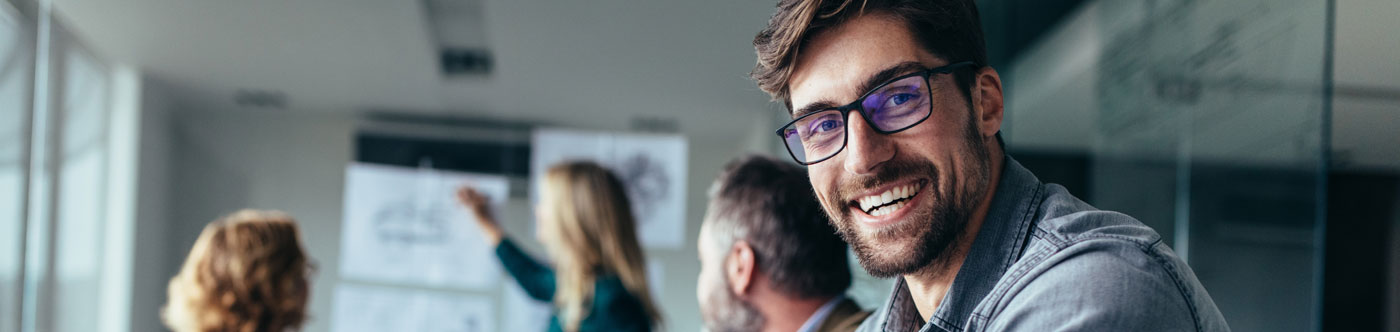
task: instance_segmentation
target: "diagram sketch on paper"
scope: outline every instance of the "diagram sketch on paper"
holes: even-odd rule
[[[660,248],[680,248],[684,241],[685,193],[687,146],[685,138],[678,135],[633,134],[556,129],[539,129],[534,132],[532,143],[532,180],[535,189],[548,168],[561,162],[573,160],[588,160],[596,162],[612,170],[624,182],[638,225],[638,236],[642,246]]]
[[[483,242],[472,216],[455,201],[455,188],[470,184],[489,198],[497,206],[503,203],[508,193],[508,182],[504,177],[358,163],[347,166],[342,236],[341,273],[346,279],[422,286],[485,289],[496,287],[501,272],[492,248]]]

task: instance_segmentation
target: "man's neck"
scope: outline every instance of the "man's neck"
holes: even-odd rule
[[[941,304],[962,266],[985,220],[998,185],[1003,167],[1004,153],[997,148],[990,156],[990,176],[986,193],[969,217],[965,228],[955,241],[949,245],[944,254],[914,273],[903,275],[904,280],[916,307],[924,321],[928,321]]]
[[[917,271],[903,276],[907,288],[920,315],[927,322],[940,305],[947,292],[950,288],[967,255],[977,230],[971,226],[975,223],[980,226],[980,219],[975,221],[969,220],[968,229],[955,243],[951,244],[944,255]]]
[[[765,320],[763,331],[783,331],[787,332],[796,331],[817,311],[832,298],[798,299],[790,298],[783,296],[775,296],[762,303],[755,303],[764,316]]]

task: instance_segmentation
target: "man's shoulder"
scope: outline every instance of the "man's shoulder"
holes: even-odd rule
[[[1173,272],[1170,263],[1150,251],[1143,250],[1131,241],[1111,238],[1101,238],[1081,242],[1057,251],[1040,251],[1031,254],[1013,267],[981,306],[982,324],[988,330],[1034,330],[1067,328],[1071,330],[1173,330],[1196,331],[1199,320],[1188,282]]]
[[[1113,211],[1100,210],[1086,203],[1069,193],[1064,187],[1054,184],[1046,184],[1045,189],[1046,193],[1037,210],[1035,226],[1032,234],[1035,241],[1045,241],[1058,248],[1063,248],[1087,241],[1102,239],[1118,239],[1147,249],[1161,241],[1161,237],[1156,231],[1129,215]]]
[[[1102,303],[1125,304],[1162,301],[1179,302],[1189,295],[1191,286],[1200,286],[1192,271],[1162,240],[1159,233],[1134,218],[1122,213],[1097,209],[1069,194],[1062,186],[1046,185],[1047,194],[1039,208],[1029,242],[1025,250],[999,282],[1003,287],[1018,283],[1022,292],[1049,289],[1053,291],[1084,290],[1064,293],[1070,296],[1086,295],[1081,300]],[[1094,294],[1098,291],[1114,292],[1110,294]]]
[[[1217,309],[1191,270],[1161,239],[1155,231],[1130,216],[1116,212],[1099,210],[1074,197],[1058,185],[1046,185],[1046,195],[1038,209],[1030,240],[1025,250],[979,307],[981,323],[990,330],[1027,330],[1067,328],[1097,330],[1105,328],[1119,330],[1227,330]]]
[[[1037,209],[1031,236],[1025,250],[979,307],[973,323],[989,330],[1037,330],[1066,328],[1072,330],[1227,330],[1218,310],[1191,270],[1161,239],[1155,231],[1130,216],[1116,212],[1099,210],[1076,198],[1059,185],[1045,185],[1046,194]]]

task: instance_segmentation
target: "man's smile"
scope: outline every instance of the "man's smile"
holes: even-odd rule
[[[852,210],[852,215],[864,224],[871,226],[882,226],[894,223],[904,217],[917,200],[921,198],[924,189],[929,181],[925,179],[916,179],[891,184],[868,191],[864,194],[848,202],[848,208]]]

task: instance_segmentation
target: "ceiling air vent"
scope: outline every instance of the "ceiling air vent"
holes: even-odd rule
[[[486,76],[491,73],[494,63],[492,53],[488,47],[483,0],[423,0],[430,29],[439,57],[440,70],[445,78]]]

